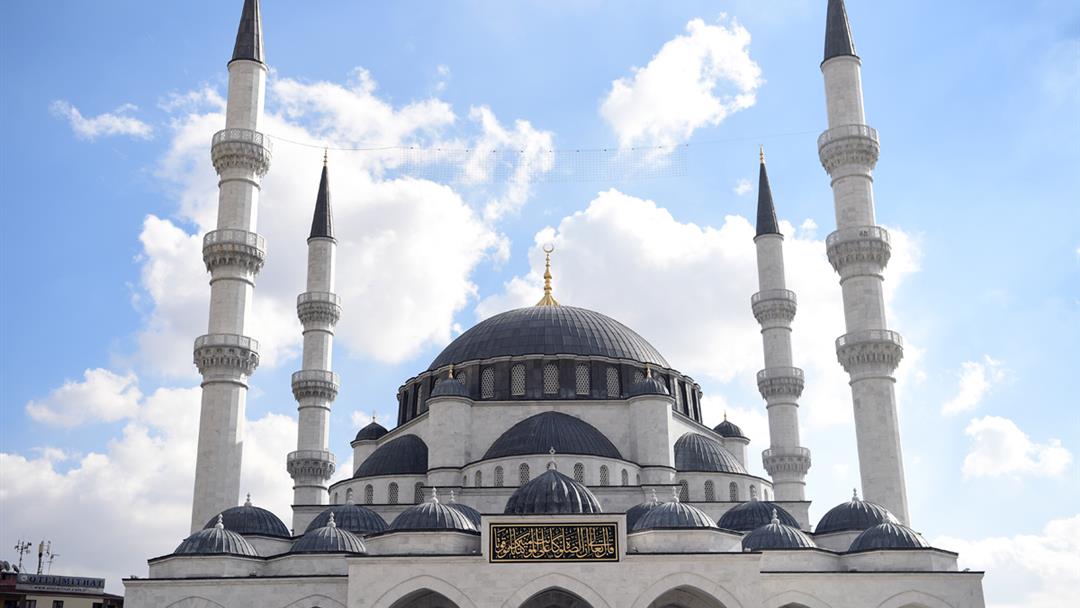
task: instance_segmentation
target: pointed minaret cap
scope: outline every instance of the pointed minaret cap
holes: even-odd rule
[[[326,153],[324,150],[324,160],[309,238],[334,238],[331,203],[328,179],[328,166]]]
[[[234,49],[231,61],[248,60],[264,63],[263,58],[262,32],[261,25],[261,14],[259,0],[245,0],[235,42]]]
[[[843,0],[829,0],[827,11],[827,20],[825,38],[824,57],[823,62],[838,56],[850,56],[857,57],[845,5]]]
[[[756,236],[761,236],[767,234],[781,234],[778,228],[778,223],[765,164],[763,145],[759,152],[760,158]]]

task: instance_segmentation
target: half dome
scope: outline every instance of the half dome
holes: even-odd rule
[[[674,448],[675,460],[675,468],[681,472],[716,472],[742,474],[749,474],[744,466],[716,440],[697,433],[689,432],[680,437],[675,444]]]
[[[752,500],[734,507],[723,514],[718,523],[719,528],[743,532],[749,532],[772,522],[774,509],[780,523],[798,528],[799,524],[797,520],[781,507],[772,502]]]
[[[874,550],[914,549],[923,549],[930,548],[929,544],[921,535],[910,528],[899,523],[885,522],[867,529],[854,539],[847,552],[856,552]]]
[[[405,435],[394,439],[379,447],[358,466],[353,477],[357,478],[384,475],[400,475],[423,474],[427,473],[428,449],[425,443],[415,435]]]
[[[292,534],[282,521],[270,511],[252,505],[249,496],[244,505],[229,508],[207,522],[203,529],[213,529],[220,517],[225,529],[241,535],[257,535],[282,538],[291,538]]]
[[[602,512],[598,500],[586,486],[564,475],[553,467],[517,489],[508,500],[504,513],[524,515],[547,514],[593,514]]]
[[[867,529],[882,523],[900,523],[885,507],[872,502],[861,500],[855,495],[848,501],[832,508],[822,517],[814,531],[817,535],[845,531],[859,531]]]
[[[226,529],[222,521],[222,515],[218,515],[216,523],[212,526],[198,531],[183,540],[173,554],[194,555],[204,555],[208,554],[258,557],[258,553],[247,540],[237,533]]]
[[[482,459],[487,459],[536,454],[547,454],[553,447],[558,454],[597,456],[621,460],[622,456],[612,442],[595,427],[579,418],[559,412],[549,411],[537,414],[519,422],[502,434],[489,448]]]
[[[378,513],[366,507],[355,504],[333,505],[326,509],[313,519],[304,532],[310,532],[318,528],[327,526],[332,515],[337,527],[357,535],[364,536],[385,531],[389,526]]]

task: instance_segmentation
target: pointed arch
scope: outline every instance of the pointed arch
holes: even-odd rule
[[[502,604],[502,608],[517,608],[540,593],[552,589],[558,589],[579,597],[593,608],[612,608],[610,604],[596,591],[583,581],[564,574],[551,573],[530,581],[520,588]]]
[[[189,596],[191,597],[184,598],[168,605],[166,608],[226,608],[218,603],[203,597],[197,596]]]
[[[347,608],[344,604],[327,596],[320,594],[314,594],[295,601],[285,606],[284,608]]]
[[[744,608],[742,604],[729,592],[720,585],[701,575],[685,572],[681,572],[666,576],[654,583],[639,595],[632,608],[650,608],[656,600],[661,600],[670,591],[681,590],[711,599],[724,608]]]
[[[899,593],[892,596],[880,604],[878,608],[955,608],[954,605],[950,604],[942,599],[924,592],[911,590]]]
[[[457,587],[445,580],[428,575],[421,575],[402,582],[385,592],[371,604],[372,608],[407,608],[408,604],[401,601],[422,597],[424,593],[431,592],[440,595],[448,601],[453,603],[455,608],[477,608],[475,604],[464,595]]]
[[[788,608],[792,606],[811,608],[833,608],[817,597],[804,592],[794,590],[790,590],[774,595],[761,604],[765,608]]]

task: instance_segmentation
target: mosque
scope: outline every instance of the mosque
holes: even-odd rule
[[[272,143],[261,131],[266,79],[259,0],[245,0],[229,72],[226,127],[212,137],[211,157],[220,179],[217,229],[205,234],[203,254],[211,285],[208,333],[195,340],[194,361],[203,377],[191,534],[167,553],[149,560],[149,576],[125,579],[127,605],[134,607],[205,608],[893,608],[983,608],[982,573],[958,570],[956,553],[931,546],[913,527],[908,513],[894,392],[894,371],[904,352],[900,335],[886,327],[881,277],[891,251],[888,231],[875,224],[871,174],[880,153],[877,133],[864,118],[860,69],[843,0],[828,0],[823,70],[829,126],[818,139],[820,158],[834,190],[837,229],[826,238],[827,253],[842,287],[847,332],[836,340],[837,359],[850,376],[862,491],[811,520],[804,479],[811,464],[811,451],[800,442],[797,404],[805,381],[791,350],[791,326],[798,300],[785,284],[783,248],[763,155],[760,164],[756,244],[759,285],[746,310],[761,324],[765,365],[756,379],[768,413],[770,445],[761,453],[767,479],[748,472],[749,440],[732,420],[710,429],[702,423],[700,386],[635,331],[602,313],[558,302],[553,293],[549,250],[544,292],[535,306],[498,313],[467,330],[397,390],[398,418],[391,430],[373,421],[355,434],[352,476],[330,485],[336,462],[328,444],[329,413],[341,382],[330,365],[335,326],[343,310],[335,289],[335,240],[328,168],[324,162],[308,238],[307,285],[296,301],[303,328],[302,369],[291,376],[299,417],[297,448],[284,458],[295,485],[291,524],[239,497],[243,423],[249,378],[259,364],[259,342],[244,334],[257,274],[265,261],[265,245],[255,226],[261,179],[272,163]]]

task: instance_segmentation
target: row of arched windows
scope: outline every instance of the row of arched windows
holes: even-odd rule
[[[710,480],[705,480],[703,489],[705,502],[717,502],[718,500],[714,481]],[[739,502],[742,500],[740,494],[739,485],[735,482],[730,482],[728,486],[728,500],[731,502]],[[689,482],[686,480],[679,480],[679,497],[681,501],[689,501]],[[749,487],[749,492],[750,500],[758,500],[758,487],[752,483]],[[769,500],[767,490],[765,490],[764,500]]]
[[[531,472],[528,463],[520,463],[518,470],[518,485],[523,485],[531,480]],[[599,469],[599,486],[612,486],[611,471],[607,465],[601,465]],[[505,475],[503,466],[499,465],[494,468],[494,487],[505,487]],[[573,466],[573,478],[580,483],[586,483],[585,476],[585,464],[578,462]],[[472,480],[474,487],[483,487],[484,478],[482,471],[478,470],[473,473]],[[630,486],[630,472],[623,468],[620,472],[620,485],[625,486]],[[466,487],[469,483],[469,475],[462,475],[462,485]],[[640,475],[637,480],[640,484]]]
[[[400,500],[400,491],[398,482],[390,482],[387,487],[387,491],[386,504],[399,504]],[[418,504],[424,502],[424,485],[421,481],[414,484],[412,502]],[[371,484],[366,484],[363,489],[363,499],[362,504],[374,504],[374,486]],[[345,493],[345,503],[350,504],[354,503],[354,489],[348,488]],[[339,494],[335,491],[332,503],[339,504]]]

